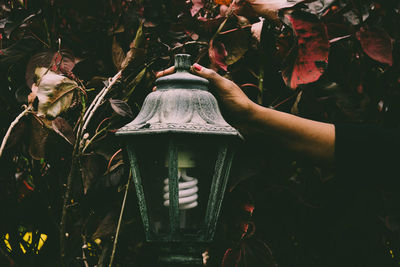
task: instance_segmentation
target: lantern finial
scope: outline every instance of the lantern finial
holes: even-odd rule
[[[191,66],[190,55],[188,54],[178,54],[176,55],[175,56],[175,70],[178,72],[185,71],[189,71]]]

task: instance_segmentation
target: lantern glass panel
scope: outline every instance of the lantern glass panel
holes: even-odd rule
[[[135,147],[148,215],[150,227],[150,240],[194,240],[200,240],[205,228],[205,218],[210,194],[210,190],[214,174],[218,151],[220,146],[217,141],[221,138],[214,138],[203,135],[182,135],[176,134],[166,136],[160,135],[135,138]],[[171,192],[174,184],[169,178],[175,175],[178,180],[175,197],[179,202],[176,211],[170,211],[173,204]]]

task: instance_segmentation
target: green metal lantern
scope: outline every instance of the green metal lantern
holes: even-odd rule
[[[161,251],[159,261],[161,266],[191,266],[202,265],[202,251],[213,239],[232,162],[234,144],[241,135],[223,119],[215,98],[208,90],[208,81],[203,78],[190,74],[190,55],[180,54],[175,56],[175,73],[156,80],[157,91],[150,93],[146,98],[139,114],[134,120],[117,131],[116,135],[123,137],[129,158],[147,241],[157,244]]]

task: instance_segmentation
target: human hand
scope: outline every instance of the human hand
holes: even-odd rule
[[[196,63],[191,68],[191,72],[194,74],[207,79],[215,86],[216,91],[226,111],[229,112],[232,118],[232,123],[238,126],[244,122],[248,121],[251,117],[253,112],[255,103],[250,100],[240,88],[232,81],[221,76],[216,72],[212,69],[206,68]],[[159,72],[156,74],[156,78],[159,78],[165,75],[171,74],[175,72],[174,66]],[[154,86],[153,90],[157,89]]]

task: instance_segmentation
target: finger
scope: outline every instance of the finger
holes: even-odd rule
[[[214,80],[222,77],[213,70],[206,68],[196,63],[192,66],[191,70],[193,73],[202,77],[210,80]]]
[[[156,86],[155,85],[152,89],[153,92],[157,90]]]
[[[159,78],[163,76],[171,74],[175,72],[175,70],[174,66],[172,66],[164,70],[160,71],[156,73],[156,78]]]

